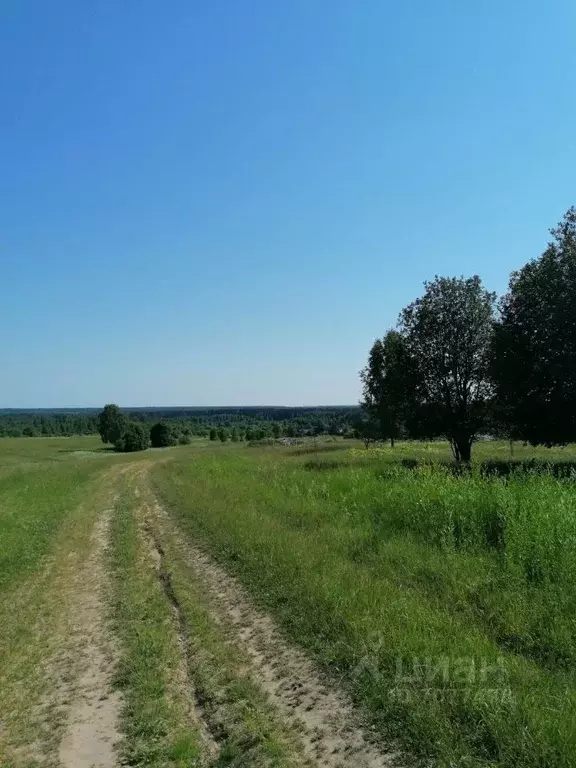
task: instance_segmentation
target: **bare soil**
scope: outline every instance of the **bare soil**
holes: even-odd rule
[[[67,714],[65,729],[59,750],[59,759],[63,768],[114,768],[118,765],[117,746],[121,738],[119,723],[121,700],[120,693],[112,691],[112,680],[117,653],[110,630],[107,625],[105,606],[105,593],[108,585],[105,561],[110,514],[109,508],[98,519],[93,533],[91,554],[79,573],[70,608],[73,624],[72,644],[64,658],[60,660],[59,679],[65,681],[69,676],[67,666],[78,669]]]

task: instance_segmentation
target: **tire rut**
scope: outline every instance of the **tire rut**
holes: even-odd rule
[[[171,606],[180,650],[180,665],[179,676],[188,694],[188,700],[191,705],[191,717],[199,728],[202,740],[206,751],[212,762],[216,760],[220,752],[220,741],[221,735],[212,728],[210,721],[204,710],[203,702],[198,694],[192,680],[193,676],[190,667],[188,648],[189,644],[189,630],[186,619],[174,590],[171,574],[166,567],[164,550],[161,543],[155,534],[144,508],[144,521],[141,529],[143,534],[160,583],[165,596]]]
[[[310,659],[300,650],[287,643],[271,618],[253,605],[241,584],[187,538],[175,525],[156,499],[151,510],[156,522],[155,528],[163,535],[169,535],[180,557],[192,568],[206,591],[207,598],[213,609],[215,621],[229,628],[231,642],[245,651],[251,660],[251,675],[283,718],[298,735],[307,758],[315,765],[327,768],[343,768],[352,764],[357,768],[383,768],[399,764],[398,752],[383,752],[361,726],[352,704],[343,692],[334,688],[325,681]]]

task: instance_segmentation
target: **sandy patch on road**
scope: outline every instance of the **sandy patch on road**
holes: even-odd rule
[[[105,561],[111,510],[107,509],[99,518],[93,532],[91,553],[78,575],[76,587],[72,597],[71,613],[72,627],[72,646],[60,661],[60,679],[65,680],[68,676],[66,667],[75,667],[80,670],[73,687],[64,734],[59,748],[59,758],[63,768],[115,768],[118,764],[117,745],[121,738],[119,723],[121,700],[120,693],[112,691],[112,678],[117,654],[107,622],[104,602],[108,579]]]

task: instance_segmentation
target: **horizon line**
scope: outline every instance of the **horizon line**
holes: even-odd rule
[[[340,408],[359,407],[359,403],[317,404],[290,405],[270,404],[218,405],[159,405],[131,406],[119,405],[120,409],[125,410],[170,409],[190,410],[211,409],[218,409],[223,410],[228,409],[251,408],[285,409],[298,408]],[[0,411],[39,411],[76,410],[98,410],[104,408],[103,404],[96,406],[0,406]]]

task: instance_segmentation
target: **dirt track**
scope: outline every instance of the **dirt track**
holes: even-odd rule
[[[215,620],[221,625],[229,643],[244,650],[251,660],[250,676],[263,691],[291,730],[298,734],[304,753],[311,764],[335,768],[352,765],[358,768],[380,768],[391,765],[397,757],[391,753],[383,753],[373,744],[359,725],[353,707],[343,692],[329,686],[305,654],[285,641],[270,616],[264,614],[253,605],[242,586],[180,532],[157,500],[153,498],[146,510],[148,528],[154,531],[155,547],[162,549],[162,540],[169,537],[181,559],[193,568],[205,591],[205,596],[213,612]],[[146,475],[141,473],[141,482],[147,485]]]
[[[219,764],[232,743],[236,751],[233,765],[344,768],[383,768],[392,764],[396,756],[380,749],[363,730],[348,697],[327,682],[304,653],[285,640],[270,617],[254,606],[243,587],[179,530],[153,494],[148,476],[151,462],[136,462],[115,467],[106,473],[106,488],[85,534],[83,554],[75,550],[73,538],[58,563],[63,576],[39,598],[58,608],[60,630],[50,640],[51,653],[42,663],[41,675],[45,681],[43,699],[30,705],[29,721],[39,723],[37,731],[49,735],[11,751],[9,766],[58,766],[62,768],[119,768],[125,761],[126,734],[122,734],[126,703],[114,686],[115,673],[125,651],[112,623],[114,583],[108,551],[112,536],[111,525],[119,496],[129,500],[129,515],[135,524],[140,550],[138,566],[153,585],[168,618],[169,643],[176,649],[171,668],[163,671],[167,687],[165,698],[179,700],[183,728],[189,727],[200,747],[196,765],[205,768]],[[181,599],[187,600],[189,590],[205,615],[213,635],[198,635]],[[210,637],[225,650],[227,668],[223,677],[219,676],[217,652],[204,637]],[[274,749],[255,751],[254,740],[260,733],[283,754],[276,762]],[[241,690],[244,699],[230,698],[230,692]],[[181,765],[175,762],[145,762],[149,765]],[[205,661],[211,666],[207,674],[197,667]],[[173,581],[173,571],[180,574],[177,588]]]
[[[104,559],[109,533],[110,509],[106,509],[97,521],[94,531],[91,555],[79,574],[71,608],[75,640],[74,649],[77,655],[75,662],[78,669],[76,685],[69,708],[66,726],[59,750],[59,761],[64,768],[113,768],[117,763],[117,746],[121,739],[119,728],[119,717],[121,702],[119,693],[111,690],[114,665],[117,660],[117,650],[106,620],[104,603],[108,580]]]

